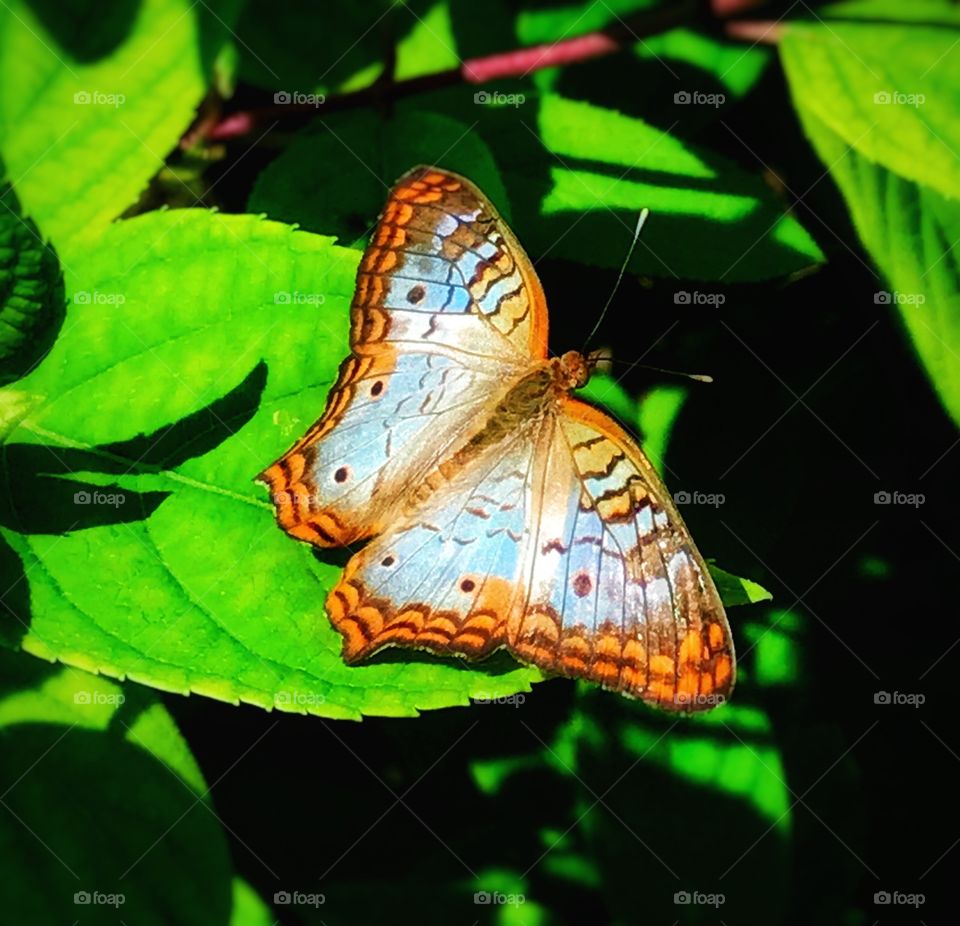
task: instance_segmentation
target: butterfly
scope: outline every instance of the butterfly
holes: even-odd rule
[[[342,364],[322,416],[296,444],[258,477],[269,486],[279,524],[290,536],[322,548],[368,542],[350,561],[326,601],[326,613],[343,638],[343,659],[352,664],[390,646],[416,647],[441,655],[480,659],[503,647],[519,660],[555,674],[588,680],[667,710],[703,711],[726,699],[735,683],[735,658],[730,629],[715,585],[667,490],[636,442],[610,416],[571,395],[590,377],[590,365],[579,352],[548,356],[546,297],[530,260],[487,198],[465,177],[434,167],[417,167],[397,180],[359,265],[350,316],[350,354]]]

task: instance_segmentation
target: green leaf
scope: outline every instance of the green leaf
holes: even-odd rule
[[[454,33],[449,3],[437,3],[418,16],[409,36],[397,45],[395,78],[401,80],[458,67],[460,59],[455,49],[457,44]]]
[[[752,656],[754,682],[761,687],[787,686],[796,684],[801,674],[800,666],[803,644],[804,622],[797,612],[782,609],[769,609],[766,623],[750,622],[743,625],[743,634],[749,643],[748,651]]]
[[[850,0],[823,6],[818,11],[821,18],[828,22],[844,19],[863,20],[885,23],[891,22],[904,24],[915,23],[954,25],[960,22],[960,12],[951,0],[913,0],[907,5],[900,0]]]
[[[264,88],[324,93],[351,91],[367,87],[384,74],[385,49],[392,47],[396,56],[394,78],[405,79],[457,67],[464,58],[509,47],[515,40],[509,27],[509,11],[501,6],[502,0],[490,0],[481,18],[470,16],[461,4],[448,0],[389,3],[384,0],[339,6],[334,16],[328,8],[311,0],[288,0],[280,17],[272,0],[249,0],[237,26],[241,76],[247,82]],[[331,52],[317,59],[317,37],[323,35],[323,46]]]
[[[773,600],[772,594],[756,582],[736,576],[718,567],[712,563],[708,563],[710,571],[724,604],[728,607]]]
[[[540,140],[550,155],[549,186],[538,202],[542,221],[531,225],[532,247],[551,255],[611,268],[618,268],[631,237],[639,210],[646,207],[652,212],[630,267],[636,272],[668,277],[733,281],[761,279],[784,275],[821,261],[823,256],[803,227],[785,211],[759,177],[748,174],[721,157],[695,147],[648,124],[613,111],[549,95],[543,98],[537,118]],[[519,210],[524,190],[535,191],[541,182],[536,179],[534,164],[520,154],[509,160],[508,187]]]
[[[645,395],[638,411],[636,422],[638,431],[643,438],[643,449],[659,472],[663,475],[664,457],[673,426],[689,393],[688,389],[682,386],[662,384],[653,388]]]
[[[44,236],[53,242],[66,265],[73,262],[74,248],[96,234],[135,202],[189,125],[206,90],[216,54],[224,44],[225,27],[237,0],[199,5],[183,0],[153,0],[104,6],[91,0],[59,5],[12,0],[0,6],[0,149],[27,215],[36,221]]]
[[[284,7],[284,15],[278,17],[276,5],[269,0],[248,0],[236,26],[239,50],[239,75],[245,81],[265,88],[307,92],[326,92],[356,83],[367,84],[380,73],[384,37],[395,38],[412,25],[413,17],[406,17],[402,25],[386,0],[340,6],[335,15],[311,0],[288,0]],[[317,56],[317,40],[322,35],[325,48],[335,53],[326,55],[320,67]],[[359,75],[367,78],[357,82]]]
[[[957,91],[960,86],[960,57],[950,54],[957,42],[956,26],[911,25],[837,22],[826,24],[793,23],[785,32],[780,49],[797,106],[862,157],[884,166],[900,176],[953,197],[960,196],[960,123],[956,118]]]
[[[658,5],[659,0],[611,0],[601,3],[587,1],[571,4],[537,4],[521,12],[517,21],[517,34],[521,44],[528,45],[557,42],[560,37],[571,37],[584,34],[610,26],[631,15]]]
[[[762,181],[639,120],[588,104],[529,91],[518,106],[476,105],[461,87],[444,104],[460,114],[469,105],[469,123],[404,107],[391,121],[378,123],[370,113],[348,113],[325,119],[301,136],[261,174],[248,204],[251,209],[353,242],[369,230],[369,219],[382,205],[386,186],[415,163],[437,163],[471,177],[499,207],[505,201],[497,175],[502,175],[513,207],[514,229],[535,259],[543,254],[616,269],[627,250],[640,208],[653,211],[630,267],[634,272],[694,279],[746,280],[785,275],[823,259],[820,251],[801,225],[788,216]],[[476,133],[494,150],[495,163]]]
[[[487,147],[463,125],[439,114],[414,112],[386,122],[370,112],[351,113],[344,119],[325,119],[314,130],[298,138],[258,176],[247,205],[251,212],[262,212],[274,219],[295,223],[314,232],[336,235],[342,242],[363,246],[384,204],[388,188],[397,177],[416,164],[431,163],[446,149],[441,165],[467,174],[480,186],[507,218],[510,211],[500,174]],[[317,172],[316,164],[327,165],[323,172]]]
[[[960,236],[960,163],[951,152],[949,160],[941,158],[942,141],[956,131],[955,103],[960,71],[936,57],[950,31],[913,27],[899,42],[895,66],[904,86],[927,86],[919,77],[921,69],[932,69],[926,79],[943,67],[949,67],[954,96],[917,108],[898,105],[877,106],[847,91],[848,75],[839,76],[835,70],[814,70],[811,63],[823,61],[823,47],[832,42],[828,30],[812,38],[811,27],[788,31],[782,43],[785,68],[805,131],[843,193],[860,239],[891,285],[891,291],[878,290],[874,298],[878,304],[896,305],[934,389],[956,423],[960,422],[960,264],[952,248]],[[848,26],[844,41],[852,46],[846,57],[869,55],[883,26]],[[869,118],[868,107],[883,110],[886,119],[853,143],[845,122],[854,106],[861,106],[860,122]],[[905,158],[900,137],[891,142],[891,118],[900,118],[903,137],[913,139],[911,156]],[[838,100],[836,113],[823,100]],[[946,93],[947,84],[944,80],[935,93]],[[812,44],[818,51],[808,57],[807,51]]]
[[[634,53],[642,60],[656,62],[661,68],[665,59],[671,66],[686,65],[707,76],[734,98],[741,98],[755,86],[771,58],[770,50],[759,45],[745,48],[742,43],[726,42],[691,29],[677,28],[648,38],[634,45]],[[712,92],[709,87],[701,87],[702,92]]]
[[[765,711],[752,706],[741,681],[732,701],[709,713],[679,720],[659,717],[625,700],[610,702],[581,686],[575,712],[560,739],[572,738],[573,756],[567,759],[557,747],[547,747],[543,760],[555,764],[580,787],[573,813],[587,856],[600,872],[601,890],[614,922],[632,922],[638,882],[659,884],[661,889],[646,892],[645,913],[654,922],[710,922],[694,909],[677,906],[673,896],[679,891],[725,894],[724,921],[748,921],[760,901],[772,922],[779,922],[789,884],[793,815],[785,765],[771,720]],[[766,840],[749,866],[734,866],[738,855],[762,839]],[[594,782],[614,782],[629,768],[630,778],[605,790],[591,791]],[[715,834],[722,832],[730,853],[717,853]]]
[[[63,334],[41,366],[18,384],[18,391],[36,397],[8,435],[0,465],[6,490],[0,525],[12,551],[2,585],[29,589],[29,629],[19,628],[24,651],[165,689],[332,717],[415,714],[417,709],[466,704],[470,696],[500,697],[527,689],[540,675],[505,658],[472,670],[457,662],[413,654],[385,655],[361,667],[347,667],[340,658],[340,639],[324,613],[323,602],[346,557],[342,551],[318,557],[277,529],[264,489],[252,478],[286,449],[321,414],[326,391],[346,350],[347,322],[358,252],[332,245],[333,241],[251,216],[218,216],[197,209],[149,214],[112,226],[67,283],[72,297]]]
[[[233,893],[230,926],[276,926],[277,920],[273,911],[247,882],[239,878],[233,878]]]
[[[224,835],[209,805],[201,773],[165,708],[145,690],[116,684],[75,669],[47,665],[24,655],[0,651],[0,787],[3,791],[4,813],[0,815],[0,864],[6,874],[0,887],[0,904],[10,922],[45,924],[115,922],[117,916],[142,924],[226,922],[231,905],[230,862]],[[119,895],[113,906],[103,895]]]
[[[0,184],[0,385],[20,377],[35,364],[49,348],[63,317],[64,289],[58,262],[51,248],[44,243],[34,223],[22,216],[19,205],[11,188]]]

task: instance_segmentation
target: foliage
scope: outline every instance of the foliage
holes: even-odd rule
[[[267,924],[373,922],[388,905],[399,922],[567,923],[706,922],[874,921],[863,902],[862,774],[851,752],[872,729],[872,693],[896,683],[875,671],[917,598],[895,587],[897,575],[924,575],[924,591],[952,587],[954,564],[935,521],[904,542],[900,511],[872,506],[873,493],[920,480],[938,510],[951,511],[937,468],[957,438],[933,397],[960,424],[960,156],[960,15],[946,0],[801,5],[749,32],[697,18],[684,0],[550,2],[431,0],[339,5],[187,0],[10,0],[0,4],[0,800],[1,919],[17,922]],[[715,504],[684,510],[731,613],[740,661],[736,700],[706,716],[678,721],[582,684],[551,680],[501,654],[477,666],[396,650],[347,668],[322,604],[349,553],[316,553],[279,532],[263,488],[252,480],[318,417],[345,350],[355,268],[390,182],[415,163],[435,163],[468,175],[496,202],[541,271],[551,306],[551,347],[583,347],[628,252],[640,208],[652,213],[595,339],[614,362],[584,391],[636,432],[672,490],[704,489]],[[481,85],[458,71],[463,62],[522,46],[556,44],[598,28],[622,38],[622,53],[558,66],[517,68]],[[712,387],[635,368],[647,362],[715,372]],[[233,788],[218,783],[270,733],[273,746]],[[685,892],[724,896],[722,911],[676,899]],[[84,893],[123,897],[122,907],[75,899]],[[883,342],[870,353],[857,346],[878,325]],[[325,900],[296,904],[289,892],[320,890]],[[880,612],[897,619],[893,635],[876,629]]]
[[[835,13],[854,15],[854,21],[834,24],[792,24],[783,43],[784,61],[797,109],[812,143],[844,194],[860,237],[891,288],[877,288],[879,304],[896,304],[905,326],[939,396],[956,423],[960,423],[960,269],[951,245],[960,238],[960,162],[955,153],[960,147],[960,129],[956,117],[956,92],[960,82],[960,59],[951,54],[960,22],[960,12],[950,4],[927,0],[915,4],[841,5]],[[901,20],[915,21],[904,39]],[[883,22],[869,21],[866,16],[885,17]]]

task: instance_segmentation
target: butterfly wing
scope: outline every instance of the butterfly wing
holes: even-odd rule
[[[547,315],[543,291],[529,259],[489,201],[465,177],[423,166],[406,174],[395,185],[359,267],[351,312],[350,355],[343,363],[322,417],[296,445],[259,477],[270,486],[280,525],[293,536],[320,546],[337,546],[374,535],[392,518],[406,488],[415,484],[478,426],[477,412],[495,400],[534,360],[546,357]]]
[[[694,711],[710,708],[731,694],[736,666],[732,640],[722,603],[706,566],[660,478],[635,442],[609,416],[569,396],[563,399],[543,465],[545,492],[529,545],[530,556],[524,581],[529,592],[524,613],[512,617],[508,635],[511,649],[522,659],[555,673],[594,680],[606,688],[637,697],[668,710]]]
[[[692,711],[710,708],[732,691],[734,672],[733,647],[723,608],[706,567],[662,483],[636,444],[609,417],[569,397],[541,428],[524,430],[461,467],[457,458],[432,478],[408,514],[353,558],[327,600],[328,615],[344,636],[344,658],[353,662],[389,645],[417,646],[439,654],[478,658],[503,645],[521,660],[558,674],[584,678],[666,709]]]
[[[521,434],[464,461],[461,452],[427,479],[412,510],[350,559],[340,581],[328,597],[326,607],[333,624],[344,635],[343,658],[352,663],[390,645],[415,646],[443,655],[452,654],[480,658],[506,643],[507,618],[522,602],[522,574],[535,488],[534,453],[530,434]]]

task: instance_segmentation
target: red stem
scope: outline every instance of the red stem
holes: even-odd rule
[[[643,12],[626,21],[620,20],[605,29],[561,41],[497,53],[464,61],[456,68],[399,81],[381,80],[364,89],[328,96],[320,106],[283,104],[243,110],[227,114],[213,125],[197,126],[184,138],[184,144],[196,143],[200,137],[212,141],[225,141],[248,135],[273,122],[307,114],[376,105],[408,96],[459,84],[481,84],[500,79],[522,78],[535,71],[550,67],[566,66],[617,52],[641,38],[659,34],[675,27],[692,24],[702,12],[717,20],[725,20],[764,4],[768,0],[686,0],[679,3]]]

